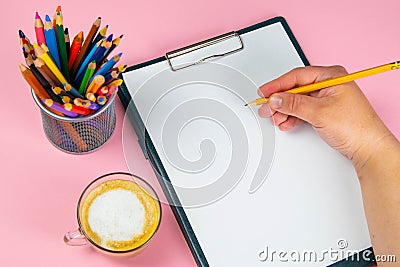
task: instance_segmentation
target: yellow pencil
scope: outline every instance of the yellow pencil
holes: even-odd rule
[[[400,61],[387,64],[364,70],[335,78],[315,83],[299,87],[285,91],[287,93],[303,94],[323,89],[329,87],[342,84],[366,77],[378,74],[392,70],[399,69],[400,67]],[[244,105],[247,106],[267,104],[270,98],[259,98],[255,100]]]
[[[45,51],[44,49],[36,44],[34,44],[34,50],[37,57],[41,58],[53,73],[62,84],[67,83],[69,83],[68,82],[63,75],[49,55]]]

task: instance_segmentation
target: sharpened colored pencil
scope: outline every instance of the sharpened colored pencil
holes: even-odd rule
[[[56,36],[50,17],[46,15],[44,27],[44,32],[46,39],[46,44],[49,49],[49,54],[50,52],[51,57],[59,69],[61,69],[61,62],[60,60],[58,48]]]
[[[103,84],[104,84],[105,80],[104,76],[100,75],[96,75],[93,79],[92,81],[89,85],[86,91],[86,95],[87,93],[91,93],[95,94],[96,93],[98,89],[100,89]]]
[[[99,110],[102,106],[89,100],[85,100],[77,98],[73,100],[75,105],[85,107],[95,111]]]
[[[70,49],[70,52],[68,64],[69,70],[71,70],[73,64],[78,54],[82,44],[83,40],[83,32],[81,31],[75,36]]]
[[[35,17],[35,22],[34,24],[37,41],[37,42],[40,46],[42,43],[46,44],[46,41],[44,33],[44,27],[43,22],[41,18],[38,13],[37,11]]]
[[[73,88],[71,84],[64,84],[64,87],[65,91],[69,92],[73,97],[78,98],[84,98],[83,95],[81,95],[74,87]]]
[[[93,102],[96,102],[96,96],[92,93],[87,93],[86,96],[87,99]]]
[[[114,56],[97,71],[96,71],[94,75],[105,75],[120,59],[122,55],[122,53],[118,53],[120,54]],[[91,82],[90,80],[89,83]]]
[[[98,17],[93,24],[85,40],[79,53],[78,54],[76,59],[72,67],[71,72],[72,76],[74,77],[77,71],[78,71],[82,61],[83,61],[85,56],[88,51],[89,46],[90,46],[93,39],[98,30],[99,26],[100,28],[101,19],[102,18]]]
[[[68,103],[74,99],[74,97],[68,92],[63,89],[63,88],[57,86],[52,88],[53,92],[61,98],[66,97],[70,98],[67,101]],[[64,98],[63,101],[65,104]]]
[[[88,65],[91,61],[92,60],[90,60],[100,45],[102,41],[101,39],[92,49],[89,53],[86,58],[82,63],[77,73],[76,74],[74,81],[75,84],[79,84],[83,78],[84,73]]]
[[[51,58],[44,50],[44,49],[36,44],[34,44],[34,48],[36,56],[42,59],[49,68],[54,74],[61,83],[68,83],[67,81],[52,59]]]
[[[102,60],[102,63],[105,63],[105,61],[114,49],[118,46],[120,42],[123,37],[123,35],[120,35],[120,36],[116,38],[112,41],[112,45],[111,45],[110,49],[108,49],[104,56]]]
[[[103,40],[101,44],[95,52],[93,56],[91,57],[90,61],[94,60],[99,66],[104,56],[104,53],[111,47],[112,43],[112,39],[113,35],[112,34]]]
[[[107,84],[114,80],[118,78],[119,74],[119,70],[113,70],[115,71],[108,72],[105,76],[105,84]]]
[[[56,17],[56,25],[58,41],[58,46],[60,54],[61,68],[62,72],[67,80],[70,80],[70,78],[68,66],[68,59],[66,46],[64,32],[63,23],[60,15],[58,14]]]
[[[106,85],[109,87],[115,86],[119,86],[123,83],[123,79],[117,79],[113,81]]]
[[[104,38],[105,38],[107,32],[108,26],[107,24],[106,26],[99,30],[99,31],[96,36],[91,43],[91,44],[88,49],[90,52],[90,50],[96,43]]]
[[[34,91],[36,95],[40,98],[50,98],[49,94],[47,92],[40,83],[34,75],[32,71],[28,68],[22,64],[19,64],[19,67],[22,75],[27,82]]]
[[[46,75],[48,78],[49,83],[53,86],[62,86],[62,84],[57,78],[54,74],[48,67],[41,58],[40,59],[39,57],[34,60],[35,67],[41,71],[41,72],[46,73]],[[45,76],[44,74],[43,76]]]
[[[76,117],[79,115],[75,112],[71,112],[73,111],[66,110],[64,106],[66,104],[61,104],[57,103],[50,99],[42,98],[42,102],[48,107],[53,109],[66,115],[70,117]]]
[[[65,110],[76,113],[82,115],[87,115],[91,112],[90,111],[88,108],[77,106],[73,104],[69,103],[65,103],[64,106]]]
[[[89,63],[88,67],[83,78],[79,89],[79,93],[84,95],[86,93],[86,89],[89,81],[94,73],[95,69],[96,69],[96,65],[95,61],[91,61],[93,62]]]
[[[118,65],[118,66],[113,68],[108,71],[110,72],[115,70],[119,70],[120,73],[126,72],[124,71],[127,69],[127,65],[125,64],[120,64],[122,65]]]
[[[32,55],[35,53],[32,45],[29,40],[25,35],[22,30],[19,30],[20,42],[21,47],[26,50],[24,51]]]
[[[70,41],[69,32],[68,28],[65,28],[64,31],[64,36],[66,49],[67,55],[67,59],[69,59],[70,55]]]
[[[56,101],[57,102],[61,102],[61,100],[57,95],[56,96],[52,90],[52,87],[50,83],[46,78],[41,72],[39,69],[37,69],[34,63],[33,57],[35,57],[36,60],[36,56],[27,54],[28,53],[24,53],[25,59],[27,65],[30,69],[39,82],[46,91],[52,100]]]

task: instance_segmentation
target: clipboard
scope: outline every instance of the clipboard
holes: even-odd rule
[[[148,130],[147,118],[143,118],[136,104],[132,99],[131,86],[127,80],[138,73],[145,72],[148,79],[142,79],[138,84],[145,85],[152,75],[166,73],[170,75],[179,75],[188,69],[195,68],[200,72],[204,69],[213,68],[218,72],[220,65],[212,63],[223,59],[225,65],[234,65],[233,58],[244,50],[249,49],[246,38],[250,33],[255,39],[258,32],[264,29],[277,28],[283,35],[283,40],[290,46],[293,56],[297,56],[298,66],[307,66],[309,63],[289,27],[284,17],[276,17],[268,20],[234,32],[232,32],[167,53],[164,57],[160,57],[140,64],[129,67],[123,77],[124,81],[118,93],[123,106],[127,111],[127,115],[137,135],[138,141],[147,160],[149,160],[158,179],[166,198],[171,205],[172,210],[198,266],[219,266],[224,261],[232,267],[232,260],[219,260],[208,251],[216,252],[216,248],[209,249],[207,243],[200,240],[206,232],[198,230],[199,225],[193,225],[197,215],[181,205],[181,199],[170,179],[170,175],[156,147]],[[365,219],[363,215],[360,192],[350,192],[356,195],[357,203],[350,208],[343,210],[343,213],[356,211],[354,216],[359,218],[354,220],[361,224],[360,229],[353,235],[343,230],[344,236],[339,236],[335,238],[343,238],[345,242],[357,242],[356,246],[350,243],[350,247],[356,247],[358,252],[356,260],[348,255],[343,256],[336,260],[332,266],[369,266],[374,263],[373,256],[366,260],[359,255],[372,253]],[[349,168],[348,163],[344,162],[331,151],[319,143],[316,148],[326,150],[338,165],[338,173],[343,172],[347,176],[355,178],[355,174]],[[259,250],[252,251],[255,261],[241,266],[262,266],[267,264],[259,257],[262,246]],[[250,190],[256,191],[261,187],[268,187],[268,176],[256,182],[255,186],[250,185]],[[321,266],[330,261],[319,262],[293,262],[300,266]],[[229,258],[236,255],[231,255],[232,251],[227,251],[222,248],[219,254],[223,257]],[[273,74],[277,77],[284,72],[276,60],[277,73]],[[250,76],[250,80],[256,80],[258,86],[266,82]],[[205,56],[196,52],[207,48],[209,52]],[[283,137],[287,141],[300,132],[292,135]],[[150,70],[157,65],[163,65],[155,71]],[[278,261],[271,264],[275,266],[283,263]],[[311,129],[305,129],[306,135],[310,134]],[[352,216],[344,214],[345,221]],[[281,56],[281,51],[276,51],[277,57]],[[358,181],[351,184],[354,189]],[[151,94],[151,90],[147,90],[146,94]],[[347,229],[343,225],[338,228]],[[255,55],[254,61],[260,55]],[[282,247],[288,249],[290,245]],[[225,45],[229,41],[230,45]],[[269,243],[266,238],[265,243]],[[271,162],[272,165],[277,163]]]

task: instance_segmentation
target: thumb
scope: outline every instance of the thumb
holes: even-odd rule
[[[269,104],[272,109],[284,114],[293,116],[301,119],[311,124],[314,122],[317,117],[318,107],[319,109],[321,99],[309,96],[299,94],[287,93],[277,93],[272,95],[269,99]]]

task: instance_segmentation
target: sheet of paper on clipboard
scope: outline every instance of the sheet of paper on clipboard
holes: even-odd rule
[[[170,203],[178,207],[172,207],[198,263],[205,266],[262,266],[272,261],[273,266],[287,265],[308,266],[319,266],[333,263],[327,256],[322,261],[308,262],[287,260],[271,259],[270,251],[314,251],[321,259],[321,253],[329,248],[359,251],[371,246],[364,214],[358,181],[351,165],[347,160],[326,145],[309,126],[304,124],[289,133],[276,130],[268,120],[259,118],[256,110],[243,105],[257,97],[257,87],[296,67],[304,66],[308,63],[282,17],[272,20],[168,53],[162,58],[135,66],[123,75],[126,90],[120,94],[121,100],[132,100],[134,106],[136,129],[139,139],[146,140],[154,150],[148,151],[161,167],[160,176]],[[340,240],[346,240],[347,248],[337,248]],[[333,262],[340,260],[349,255],[341,253]]]

